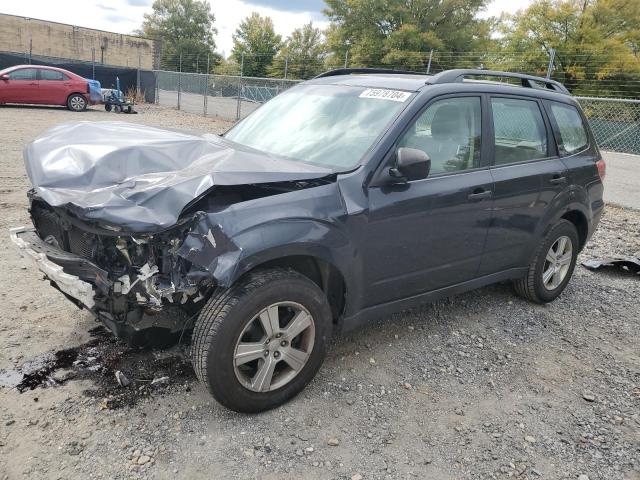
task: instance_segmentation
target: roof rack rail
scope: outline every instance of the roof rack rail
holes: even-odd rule
[[[521,80],[521,86],[529,88],[539,88],[535,84],[543,84],[544,88],[567,94],[570,94],[566,87],[560,82],[546,78],[517,73],[477,69],[454,69],[444,71],[434,75],[426,81],[427,84],[441,84],[458,82],[462,82],[465,76],[484,76],[497,77],[516,78]]]
[[[320,78],[335,76],[355,74],[387,74],[394,73],[399,74],[403,74],[426,75],[423,73],[414,71],[400,70],[381,68],[361,68],[342,68],[330,70],[322,73],[314,77],[315,79]]]

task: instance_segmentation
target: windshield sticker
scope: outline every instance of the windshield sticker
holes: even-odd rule
[[[383,89],[366,89],[358,96],[361,98],[372,98],[386,100],[390,100],[399,102],[403,102],[407,100],[412,94],[409,92],[395,90]]]

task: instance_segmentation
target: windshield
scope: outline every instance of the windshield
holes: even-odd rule
[[[225,136],[229,140],[269,153],[342,171],[354,168],[408,101],[413,94],[399,90],[373,89],[361,87],[326,85],[301,85],[278,95],[230,130]]]

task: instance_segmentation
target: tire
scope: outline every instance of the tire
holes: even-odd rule
[[[550,230],[537,249],[529,266],[526,276],[514,282],[516,293],[527,300],[537,303],[547,303],[556,299],[563,291],[570,280],[575,267],[579,246],[579,240],[576,226],[567,220],[560,220]],[[556,256],[558,269],[553,274],[553,263],[549,260],[554,258],[552,248],[559,250],[564,240],[567,246]],[[551,278],[544,274],[552,272]],[[561,276],[555,278],[556,273]],[[571,251],[566,250],[570,247]]]
[[[110,103],[106,103],[105,106],[105,111],[107,112],[111,112],[112,108],[112,105]]]
[[[114,105],[113,110],[116,113],[120,113],[122,109],[120,105]]]
[[[125,113],[130,114],[131,114],[132,110],[132,107],[131,106],[127,106],[125,109]]]
[[[270,269],[250,272],[228,289],[217,289],[202,310],[195,324],[192,341],[192,361],[196,374],[216,400],[229,409],[243,413],[256,413],[277,407],[298,394],[312,380],[324,360],[332,328],[332,315],[326,296],[318,286],[306,277],[292,270]],[[272,330],[271,342],[263,323],[264,314],[270,323],[272,308],[277,304],[274,311],[278,313],[278,326]],[[298,334],[293,330],[288,338],[286,327],[292,326],[294,317],[309,323],[309,315],[311,324]],[[260,373],[268,370],[265,366],[276,365],[271,370],[274,375],[261,383],[260,379],[268,378]],[[243,345],[254,349],[244,354],[238,353]],[[294,355],[298,359],[302,354],[304,361],[292,362]],[[249,356],[253,359],[238,358],[239,355]]]
[[[73,94],[68,97],[67,101],[67,105],[68,109],[75,112],[79,112],[84,111],[87,107],[87,101],[85,97],[79,94]]]

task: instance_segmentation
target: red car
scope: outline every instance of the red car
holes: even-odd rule
[[[61,105],[65,106],[70,110],[78,112],[85,110],[89,102],[89,84],[87,80],[67,70],[48,66],[20,65],[0,70],[0,104],[7,103],[30,104]]]

